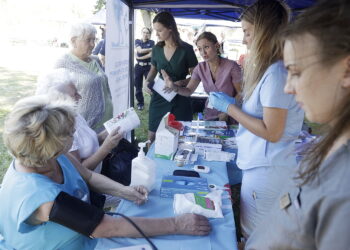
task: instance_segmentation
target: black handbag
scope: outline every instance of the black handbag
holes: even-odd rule
[[[117,147],[116,147],[107,155],[103,161],[101,173],[102,174],[124,185],[129,185],[131,180],[131,163],[134,158],[138,156],[138,148],[131,143],[127,140],[123,138],[119,143]]]

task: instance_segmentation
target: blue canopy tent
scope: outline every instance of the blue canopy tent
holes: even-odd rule
[[[238,21],[240,15],[245,8],[255,2],[255,0],[194,0],[190,1],[178,0],[122,0],[133,9],[143,9],[156,12],[164,10],[171,12],[176,17],[206,19],[217,19],[234,21]],[[295,14],[312,5],[317,0],[287,0],[285,1],[292,10],[293,14]]]
[[[118,0],[129,6],[129,28],[130,32],[129,41],[129,45],[134,44],[134,9],[141,9],[154,12],[167,11],[171,13],[176,17],[198,19],[225,20],[234,22],[238,22],[240,16],[244,9],[255,2],[257,0]],[[296,15],[304,9],[314,4],[317,0],[284,0],[291,9],[294,16]],[[134,78],[130,77],[129,93],[130,93],[129,105],[134,106]],[[129,68],[129,76],[134,76],[134,68],[131,62]],[[134,50],[132,46],[130,46],[129,54],[129,58],[134,58]],[[113,1],[117,0],[110,0]]]

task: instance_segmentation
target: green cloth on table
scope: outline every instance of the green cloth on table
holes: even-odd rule
[[[151,62],[156,68],[159,73],[163,68],[173,81],[184,80],[189,73],[189,68],[192,68],[196,66],[198,62],[192,46],[187,43],[183,42],[175,51],[169,62],[164,55],[164,48],[156,45],[152,50],[152,57]],[[155,133],[163,116],[168,112],[174,114],[177,120],[189,121],[192,120],[192,109],[190,99],[190,97],[187,97],[176,95],[170,103],[157,93],[153,92],[150,103],[149,112],[149,130]]]

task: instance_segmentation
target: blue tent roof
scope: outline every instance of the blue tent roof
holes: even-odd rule
[[[237,21],[244,8],[245,8],[255,2],[255,0],[194,0],[190,1],[178,0],[124,0],[128,5],[136,9],[145,9],[156,12],[164,10],[171,12],[175,17],[205,19],[222,19],[234,21]],[[314,4],[317,0],[285,0],[292,10],[295,15],[300,11]]]

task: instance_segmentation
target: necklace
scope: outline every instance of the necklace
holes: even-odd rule
[[[212,76],[215,77],[215,75],[220,64],[220,57],[217,62],[218,63],[209,64],[209,66]]]

